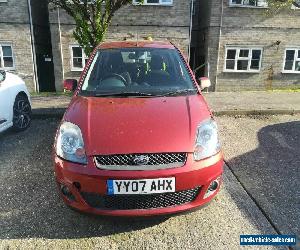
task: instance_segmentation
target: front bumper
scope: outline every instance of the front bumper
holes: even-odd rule
[[[207,203],[218,193],[220,186],[207,198],[207,191],[212,181],[217,180],[221,183],[221,177],[223,170],[223,157],[221,152],[219,154],[199,162],[194,162],[192,154],[188,154],[187,162],[183,167],[171,169],[147,171],[118,171],[100,170],[96,168],[92,156],[88,160],[88,164],[84,166],[62,160],[59,156],[54,156],[56,180],[62,197],[66,204],[80,211],[102,215],[115,216],[144,216],[170,214],[186,211],[203,205]],[[97,199],[111,199],[115,197],[107,197],[107,180],[116,179],[146,179],[167,178],[170,177],[176,177],[176,193],[170,194],[167,198],[164,193],[159,197],[160,202],[157,208],[151,208],[146,206],[142,209],[125,209],[106,207],[102,207],[97,203]],[[133,203],[132,199],[136,200],[140,203],[144,201],[149,203],[149,196],[132,195],[124,197],[125,201]],[[60,190],[63,187],[69,191],[68,195]],[[117,204],[119,200],[114,200],[111,204]],[[162,202],[164,198],[171,202]],[[191,194],[195,195],[191,198]]]

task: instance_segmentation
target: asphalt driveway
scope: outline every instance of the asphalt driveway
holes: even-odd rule
[[[226,157],[227,164],[245,188],[249,194],[266,215],[280,234],[296,234],[300,239],[300,150],[300,114],[293,116],[268,116],[266,117],[258,116],[250,118],[248,117],[222,117],[218,119],[221,130],[223,143],[223,147]]]
[[[256,174],[253,178],[253,171],[248,170],[247,174],[243,174],[247,166],[253,163],[251,155],[260,145],[256,136],[256,132],[271,124],[300,120],[298,115],[279,118],[268,118],[261,120],[245,118],[245,120],[225,117],[218,118],[228,162],[238,179],[225,166],[224,183],[221,193],[207,207],[193,212],[167,218],[159,217],[139,219],[127,219],[99,217],[82,214],[75,212],[64,205],[57,194],[51,162],[51,149],[58,120],[53,119],[41,120],[34,120],[30,129],[22,133],[15,134],[10,131],[0,135],[0,249],[13,248],[66,249],[162,249],[239,249],[239,234],[275,234],[278,229],[284,231],[298,229],[293,218],[300,217],[295,202],[287,209],[293,209],[294,213],[289,213],[285,218],[293,226],[289,228],[280,226],[283,220],[276,222],[276,213],[280,214],[276,204],[270,205],[267,199],[260,201],[261,193],[265,194],[262,187],[250,193],[251,185],[260,187],[262,182],[265,186],[263,174]],[[243,161],[247,162],[242,169],[238,172],[238,164]],[[269,155],[265,155],[266,159],[260,158],[263,162],[268,162]],[[283,177],[276,184],[281,185]],[[299,131],[286,129],[292,133]],[[296,199],[295,195],[286,199]],[[247,131],[242,127],[247,124]],[[255,139],[252,143],[252,132]],[[285,157],[281,161],[288,161]],[[297,174],[293,180],[297,181]],[[263,247],[260,249],[273,249]],[[291,178],[290,174],[286,176]]]

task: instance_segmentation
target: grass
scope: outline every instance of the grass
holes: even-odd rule
[[[42,92],[38,93],[34,92],[31,92],[30,95],[34,97],[34,96],[45,97],[60,96],[72,96],[73,93],[71,92]]]
[[[285,89],[287,88],[283,88],[281,89],[277,89],[267,90],[270,92],[300,92],[300,88],[289,88]]]

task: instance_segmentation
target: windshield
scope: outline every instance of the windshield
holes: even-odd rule
[[[177,50],[173,49],[147,48],[123,48],[119,49],[107,49],[98,51],[88,71],[80,92],[81,95],[96,96],[153,96],[176,95],[181,95],[196,94],[197,90],[185,65]]]

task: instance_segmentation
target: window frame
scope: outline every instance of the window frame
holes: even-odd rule
[[[3,65],[3,67],[0,67],[0,69],[7,70],[15,70],[15,60],[14,51],[13,47],[11,43],[0,43],[0,65]],[[6,67],[5,68],[4,63],[3,48],[1,47],[6,46],[11,48],[12,55],[11,58],[12,56],[13,66],[11,67]]]
[[[300,1],[298,0],[299,2],[299,3],[295,1],[292,3],[291,9],[294,10],[300,10]]]
[[[148,0],[144,0],[144,3],[143,4],[139,4],[137,0],[132,0],[132,4],[134,5],[151,6],[151,5],[154,6],[172,6],[173,4],[173,0],[169,0],[170,2],[171,3],[161,2],[164,0],[157,0],[160,2],[158,3],[148,3]]]
[[[260,73],[261,71],[262,65],[263,51],[263,47],[261,46],[225,46],[225,56],[223,72],[242,73]],[[240,50],[249,50],[248,61],[248,69],[246,70],[237,70],[237,66],[238,60],[245,60],[246,57],[239,57],[239,54]],[[250,69],[251,65],[252,57],[253,53],[252,51],[254,50],[260,50],[261,52],[261,54],[259,64],[259,69],[257,70]],[[227,69],[226,67],[228,50],[236,50],[236,52],[234,62],[234,69]]]
[[[72,72],[79,72],[83,71],[86,65],[86,61],[89,57],[86,56],[84,52],[83,48],[79,47],[81,46],[77,44],[72,44],[69,46],[70,54],[70,67]],[[81,48],[82,50],[82,55],[81,59],[82,57],[83,66],[82,68],[76,67],[74,67],[73,60],[74,59],[73,54],[73,48]],[[79,57],[74,57],[77,58]]]
[[[294,46],[292,47],[286,47],[284,51],[283,62],[283,64],[282,73],[289,74],[300,74],[300,71],[296,71],[296,69],[295,71],[296,61],[300,61],[300,46]],[[286,58],[288,49],[289,50],[293,50],[295,51],[294,56],[293,66],[293,70],[287,70],[285,69],[286,63]]]
[[[195,0],[191,0],[193,1],[193,5],[192,14],[194,17],[196,14],[196,5],[197,1]]]
[[[233,3],[233,0],[229,0],[229,7],[233,7],[248,8],[257,8],[261,9],[268,8],[268,4],[267,1],[265,6],[257,6],[251,5],[241,4],[237,4]]]

